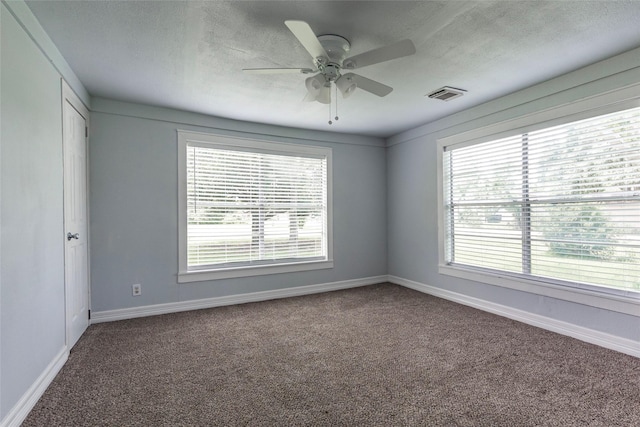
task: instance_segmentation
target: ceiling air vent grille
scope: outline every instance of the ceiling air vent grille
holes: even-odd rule
[[[432,92],[426,95],[430,98],[439,99],[444,101],[448,101],[455,98],[462,96],[466,91],[466,90],[449,87],[445,86]]]

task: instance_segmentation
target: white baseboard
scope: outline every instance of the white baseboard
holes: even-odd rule
[[[91,312],[91,324],[157,315],[215,307],[276,299],[319,293],[382,283],[387,281],[387,275],[320,284],[273,290],[219,297],[171,303],[153,305],[95,312]]]
[[[391,275],[382,275],[373,277],[282,289],[189,301],[105,311],[92,313],[92,323],[98,323],[222,306],[313,294],[389,282],[445,299],[568,336],[636,357],[640,357],[640,342],[619,337],[543,316],[516,309],[432,286]],[[56,356],[0,423],[0,427],[19,427],[68,359],[69,353],[65,347]]]
[[[9,412],[5,418],[0,423],[0,427],[18,427],[22,423],[51,383],[60,370],[64,365],[68,359],[69,353],[65,346],[53,359],[42,373]]]
[[[387,281],[428,294],[495,314],[574,338],[583,341],[633,356],[640,357],[640,342],[605,333],[547,317],[527,312],[473,297],[391,275],[389,275]]]

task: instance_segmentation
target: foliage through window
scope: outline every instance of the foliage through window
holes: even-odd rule
[[[529,277],[547,278],[601,289],[606,288],[640,293],[640,108],[636,108],[473,145],[463,144],[447,146],[443,156],[445,239],[445,262],[450,265],[501,271]]]
[[[186,270],[190,271],[265,266],[327,260],[329,239],[328,208],[328,149],[258,141],[254,143],[226,138],[221,142],[190,140],[184,142],[185,159],[186,239]]]

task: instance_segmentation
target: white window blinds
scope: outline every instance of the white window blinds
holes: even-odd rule
[[[186,147],[187,203],[187,265],[189,269],[205,269],[327,259],[327,161],[326,156],[234,147],[222,147],[188,143]]]
[[[446,262],[450,264],[510,272],[514,274],[547,278],[595,287],[640,292],[640,107],[475,145],[446,147],[443,160]]]

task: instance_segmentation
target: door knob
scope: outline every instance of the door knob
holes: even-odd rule
[[[79,239],[79,233],[71,234],[73,233],[68,232],[67,235],[67,240],[70,241],[72,239]]]

